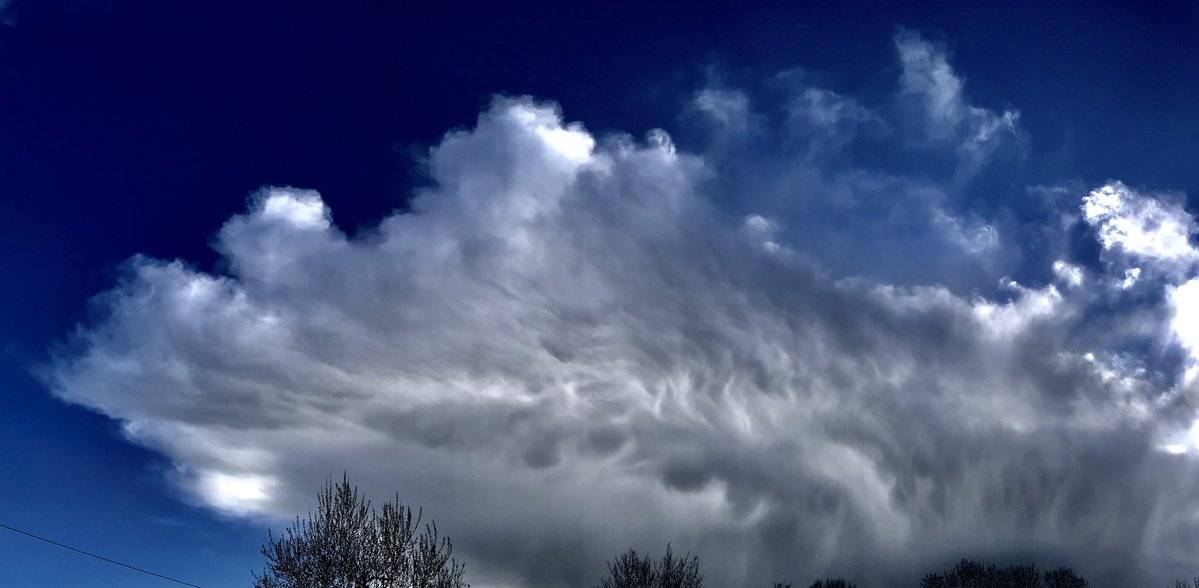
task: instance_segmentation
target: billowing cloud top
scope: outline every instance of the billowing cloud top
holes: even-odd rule
[[[229,513],[286,517],[304,508],[322,478],[346,469],[373,493],[397,492],[434,515],[469,560],[473,584],[484,586],[579,586],[595,580],[606,556],[628,545],[656,548],[667,541],[699,553],[715,585],[741,585],[843,572],[864,581],[889,582],[958,555],[1037,553],[1046,563],[1067,562],[1123,582],[1180,572],[1199,543],[1192,380],[1199,371],[1199,281],[1193,280],[1195,222],[1173,199],[1113,182],[1079,195],[1036,231],[1061,237],[1033,254],[1020,251],[1022,224],[972,209],[958,195],[997,151],[1023,149],[1017,115],[970,105],[942,49],[908,32],[895,38],[903,72],[897,96],[920,105],[918,138],[896,116],[822,88],[798,86],[776,125],[748,94],[724,87],[700,90],[693,111],[710,117],[721,140],[709,152],[686,154],[663,131],[598,139],[550,105],[525,98],[497,98],[471,129],[449,133],[430,153],[431,186],[364,235],[346,236],[315,191],[265,188],[217,234],[224,273],[202,271],[183,262],[134,257],[119,284],[101,298],[105,314],[76,334],[73,348],[44,371],[54,394],[120,420],[129,438],[170,456],[182,488],[201,503]],[[860,162],[855,147],[870,140],[956,161],[938,180]],[[915,268],[903,284],[889,279],[893,261],[969,270],[996,284],[985,297]],[[1098,263],[1067,260],[1063,236],[1078,222],[1100,248]],[[1039,268],[1041,279],[1025,284],[1004,277],[1016,259]]]

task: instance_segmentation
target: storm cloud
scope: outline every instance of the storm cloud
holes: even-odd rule
[[[450,131],[429,153],[430,185],[371,229],[348,236],[315,191],[265,187],[216,234],[219,269],[137,256],[43,376],[55,395],[117,419],[130,439],[167,455],[186,496],[220,511],[281,521],[306,508],[322,478],[345,470],[378,497],[394,491],[435,517],[467,559],[472,583],[481,586],[580,586],[599,577],[605,557],[629,545],[655,549],[667,542],[699,554],[713,585],[756,585],[832,572],[882,584],[965,555],[1018,556],[1074,565],[1115,585],[1187,573],[1199,536],[1193,379],[1199,367],[1199,282],[1194,282],[1193,220],[1174,197],[1111,182],[1059,195],[1024,218],[965,200],[971,185],[996,158],[1020,159],[1027,145],[1017,111],[972,105],[943,48],[905,30],[894,39],[900,75],[892,104],[873,105],[815,85],[791,81],[783,109],[770,113],[736,87],[699,88],[688,110],[713,138],[706,148],[685,152],[663,131],[595,136],[545,100],[498,96],[469,129]],[[874,164],[869,152],[890,145],[929,165],[913,172]],[[1071,230],[1098,246],[1097,262],[1068,259]],[[1026,284],[1011,277],[1023,266],[1040,278]]]

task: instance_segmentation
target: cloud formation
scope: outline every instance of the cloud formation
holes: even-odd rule
[[[206,271],[179,261],[133,258],[119,283],[101,298],[102,316],[76,333],[73,348],[45,371],[54,394],[118,419],[130,439],[160,451],[177,465],[178,483],[197,501],[229,513],[286,517],[306,507],[322,477],[347,469],[374,493],[396,492],[430,512],[457,541],[479,586],[579,586],[595,580],[606,556],[625,547],[656,548],[667,541],[699,553],[714,585],[748,585],[841,572],[867,582],[891,582],[966,553],[1006,556],[1032,551],[1048,563],[1065,561],[1125,584],[1182,571],[1199,540],[1195,463],[1188,369],[1137,351],[1143,341],[1197,355],[1199,291],[1177,259],[1191,260],[1192,219],[1177,205],[1113,182],[1072,203],[1109,258],[1097,268],[1054,256],[1035,260],[1047,278],[1027,285],[1007,277],[986,297],[917,276],[905,284],[886,279],[889,255],[1004,267],[1003,220],[962,206],[954,187],[960,173],[935,182],[852,162],[857,139],[906,141],[880,112],[829,90],[803,87],[771,139],[750,134],[751,100],[727,90],[698,92],[696,106],[757,144],[756,184],[731,182],[748,176],[735,154],[684,152],[664,131],[597,138],[549,104],[526,98],[496,98],[472,129],[450,132],[430,153],[431,184],[411,204],[359,236],[342,233],[317,192],[266,187],[215,237],[224,272]],[[926,100],[928,136],[986,166],[982,145],[1017,129],[1017,116],[968,105],[943,51],[907,32],[895,39],[903,74],[900,91]],[[838,264],[836,245],[821,247],[808,233],[819,224],[877,260]],[[1134,287],[1116,287],[1133,267],[1116,254],[1136,259],[1147,275]],[[905,237],[873,233],[896,224],[916,229]],[[727,204],[731,185],[754,193]]]
[[[1114,251],[1130,258],[1147,260],[1161,264],[1181,265],[1182,270],[1199,260],[1199,254],[1190,244],[1190,236],[1196,232],[1195,220],[1183,209],[1182,204],[1165,195],[1149,197],[1135,192],[1119,182],[1112,182],[1092,191],[1083,199],[1082,210],[1084,220],[1095,228],[1099,242],[1105,251]]]
[[[902,68],[901,82],[904,94],[917,99],[923,108],[924,130],[929,141],[955,141],[972,172],[1001,141],[1013,141],[1020,138],[1019,112],[1014,110],[996,112],[969,104],[964,96],[964,82],[950,66],[946,52],[911,31],[903,31],[895,36],[895,45]]]

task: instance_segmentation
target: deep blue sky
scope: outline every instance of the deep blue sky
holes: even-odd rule
[[[204,244],[227,217],[244,209],[248,193],[268,183],[318,189],[345,229],[366,225],[405,203],[409,188],[423,180],[414,156],[450,128],[469,125],[492,93],[527,94],[559,101],[568,119],[585,121],[591,131],[674,129],[686,99],[713,68],[734,79],[801,66],[848,94],[883,97],[894,90],[893,33],[902,25],[946,44],[976,103],[1019,108],[1032,141],[1026,182],[1076,180],[1088,185],[1114,177],[1139,185],[1199,192],[1199,43],[1199,10],[1194,3],[1066,8],[1067,3],[1010,4],[982,9],[970,3],[810,6],[775,4],[614,6],[610,3],[456,6],[451,3],[326,3],[16,2],[0,35],[0,308],[0,520],[210,587],[245,585],[265,531],[260,523],[228,519],[183,502],[167,480],[170,462],[123,441],[116,422],[52,399],[31,373],[88,313],[88,299],[110,287],[122,261],[138,253],[210,266],[217,258]],[[4,586],[160,586],[164,583],[1,532],[0,559]]]

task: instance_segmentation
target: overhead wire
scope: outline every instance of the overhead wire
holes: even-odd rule
[[[0,523],[0,527],[19,534],[68,550],[141,573],[193,588],[202,588],[201,586],[136,566],[90,552],[86,550],[71,546],[7,524]]]

